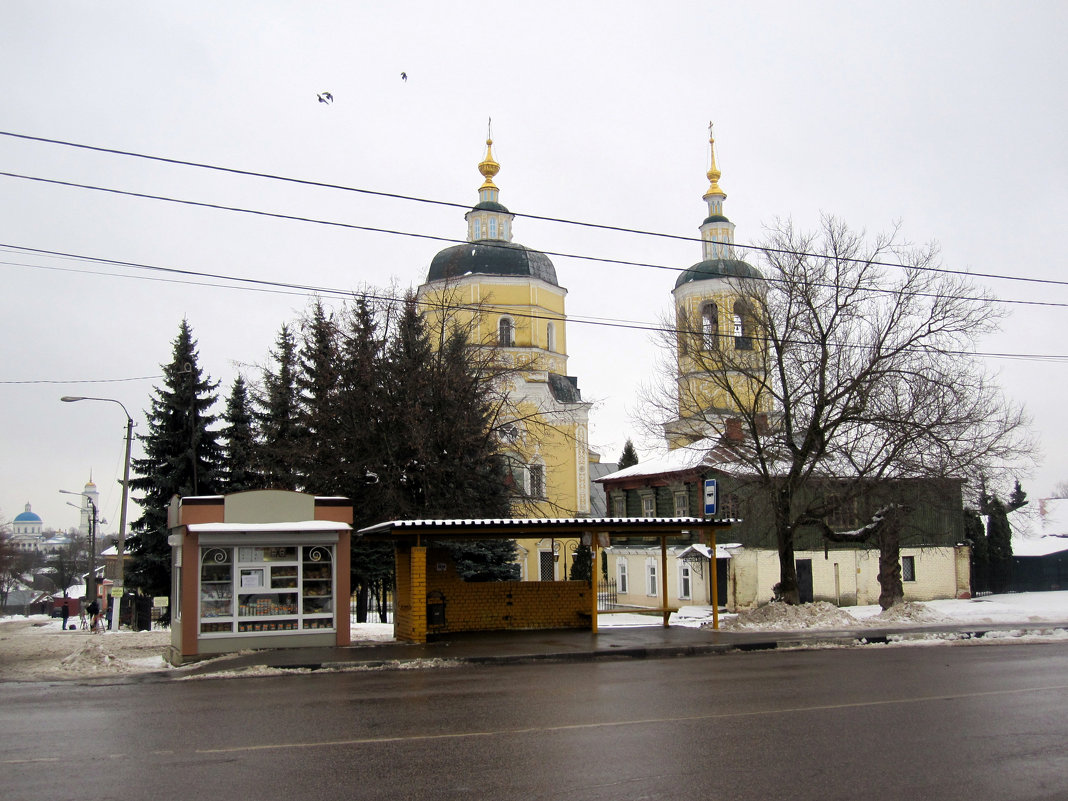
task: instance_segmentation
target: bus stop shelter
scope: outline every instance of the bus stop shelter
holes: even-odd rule
[[[669,540],[682,545],[701,543],[716,548],[716,531],[729,528],[732,521],[687,517],[667,518],[478,519],[432,520],[402,520],[385,522],[358,530],[357,537],[393,542],[396,556],[395,630],[397,638],[424,643],[429,635],[462,631],[588,627],[596,634],[599,615],[607,612],[598,609],[599,551],[615,542],[639,540],[659,542],[661,590],[658,607],[622,608],[610,611],[660,613],[665,628],[674,609],[667,605],[667,552]],[[436,560],[431,564],[434,544],[482,539],[577,539],[591,548],[593,561],[591,583],[567,581],[462,582],[451,575],[449,565]],[[718,627],[718,609],[714,606],[714,625]],[[714,559],[711,563],[713,587],[716,567]]]

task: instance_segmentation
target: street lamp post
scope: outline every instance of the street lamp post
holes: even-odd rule
[[[559,541],[554,538],[551,545],[554,558],[554,562],[560,562],[562,556],[561,575],[561,580],[567,581],[569,579],[567,571],[567,556],[569,551],[572,556],[572,564],[579,544],[578,540],[563,540]]]
[[[125,406],[118,399],[107,398],[76,396],[63,396],[60,401],[67,402],[75,402],[85,400],[109,402],[118,404],[122,409],[127,419],[124,470],[122,485],[122,492],[119,527],[119,537],[117,545],[117,563],[115,585],[120,591],[124,590],[124,572],[125,562],[124,558],[129,486],[129,476],[131,457],[131,447],[133,420]],[[112,618],[111,628],[116,631],[119,626],[121,594],[115,601],[115,608]]]
[[[96,599],[96,532],[98,511],[95,503],[87,494],[64,490],[59,490],[60,493],[79,496],[89,505],[91,512],[89,519],[89,571],[86,583],[87,596],[91,601]],[[71,503],[70,505],[80,509],[84,507]]]

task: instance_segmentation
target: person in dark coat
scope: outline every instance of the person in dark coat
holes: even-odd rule
[[[65,591],[61,605],[61,611],[62,627],[63,631],[68,631],[68,621],[70,614],[69,598]]]
[[[100,606],[97,600],[93,599],[86,609],[90,617],[90,627],[93,634],[98,633],[99,629],[100,613]]]

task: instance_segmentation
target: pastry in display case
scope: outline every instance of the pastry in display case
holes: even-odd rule
[[[326,546],[241,546],[237,547],[204,547],[201,552],[200,617],[200,634],[256,634],[334,628],[333,548]]]

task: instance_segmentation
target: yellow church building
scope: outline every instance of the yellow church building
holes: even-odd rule
[[[620,543],[607,549],[608,575],[616,581],[618,604],[656,606],[658,583],[666,576],[668,606],[719,604],[733,610],[770,602],[781,576],[774,520],[766,488],[754,479],[737,456],[752,432],[744,427],[775,429],[777,410],[770,393],[764,321],[759,318],[765,276],[740,257],[734,241],[734,225],[724,214],[725,193],[721,187],[711,128],[709,185],[703,197],[708,214],[700,225],[702,260],[680,273],[672,292],[676,322],[673,343],[677,356],[676,397],[663,400],[673,418],[663,424],[667,452],[600,478],[613,516],[680,516],[695,513],[706,501],[705,480],[716,479],[716,517],[732,521],[727,543],[722,537],[715,551],[701,544],[679,543],[663,565],[650,547]],[[901,552],[904,599],[920,601],[968,596],[970,592],[970,546],[964,543],[961,480],[899,479],[870,485],[867,505],[874,509],[889,501],[909,504]],[[794,557],[802,602],[827,601],[843,606],[877,604],[880,594],[878,549],[863,545],[828,545],[817,530],[799,528],[795,535]],[[853,530],[868,522],[863,503],[854,503],[836,512],[833,524],[840,530]],[[809,482],[810,490],[823,493],[836,479],[824,475]],[[713,583],[711,560],[718,566]]]
[[[763,356],[763,341],[753,333],[758,329],[756,293],[761,291],[763,276],[757,269],[738,257],[734,241],[734,224],[723,214],[726,194],[719,185],[721,174],[716,165],[714,137],[710,128],[711,166],[707,173],[710,185],[703,196],[708,214],[700,226],[703,259],[679,275],[673,290],[678,371],[676,375],[678,416],[664,427],[668,448],[684,447],[700,440],[717,438],[727,433],[728,420],[737,419],[740,410],[771,411],[771,402],[757,396],[761,389],[760,370],[751,370]]]
[[[544,254],[512,241],[514,216],[500,201],[494,178],[501,168],[492,154],[493,139],[487,137],[485,156],[477,167],[484,179],[478,191],[478,203],[466,213],[467,241],[440,251],[432,259],[425,282],[417,288],[417,297],[432,330],[443,325],[464,325],[473,344],[495,345],[496,357],[505,364],[506,418],[498,422],[497,430],[509,463],[509,480],[513,493],[513,514],[517,517],[572,518],[590,516],[590,463],[599,458],[590,452],[588,442],[589,403],[582,401],[576,378],[567,374],[567,346],[566,289],[560,285],[553,262]],[[564,580],[568,554],[574,551],[573,543],[557,540],[521,540],[519,544],[522,578],[532,580]]]

